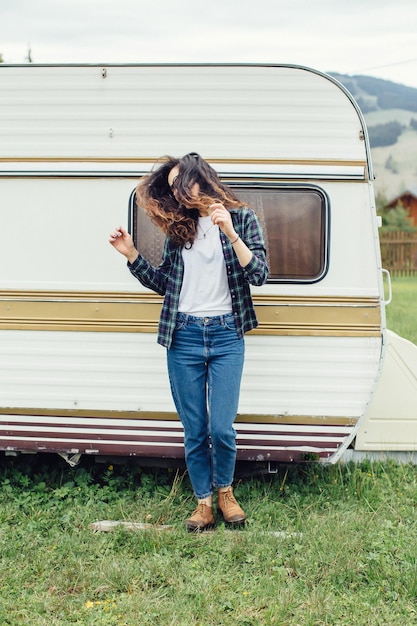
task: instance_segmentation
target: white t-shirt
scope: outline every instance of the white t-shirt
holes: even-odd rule
[[[184,264],[184,273],[179,302],[179,312],[200,317],[222,315],[232,312],[232,305],[225,264],[219,232],[219,227],[213,224],[209,215],[205,217],[199,217],[197,235],[192,245],[188,250],[185,246],[182,251],[182,256]]]

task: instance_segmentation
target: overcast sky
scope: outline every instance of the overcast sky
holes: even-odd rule
[[[324,72],[333,71],[349,74],[365,74],[417,87],[417,2],[409,0],[84,0],[0,0],[0,51],[5,63],[25,63],[30,46],[33,63],[40,63],[246,62],[301,64]]]

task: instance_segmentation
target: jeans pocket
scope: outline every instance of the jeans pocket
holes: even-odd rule
[[[224,326],[229,330],[236,330],[236,324],[235,319],[233,315],[228,315],[224,317]]]
[[[181,318],[176,320],[175,328],[174,330],[176,331],[184,329],[187,324],[187,323],[186,319],[181,319]]]

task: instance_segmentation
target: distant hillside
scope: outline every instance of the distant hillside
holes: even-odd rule
[[[367,126],[370,140],[373,165],[376,177],[375,182],[376,193],[384,194],[389,200],[411,187],[417,185],[417,89],[393,82],[362,75],[354,76],[332,73],[330,74],[346,87],[355,99],[363,112]]]
[[[417,88],[410,87],[397,83],[363,75],[351,76],[334,73],[330,74],[346,87],[355,98],[364,114],[374,111],[389,109],[403,109],[417,113]]]

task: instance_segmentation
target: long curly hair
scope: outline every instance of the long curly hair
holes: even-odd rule
[[[216,171],[197,153],[192,152],[179,159],[167,156],[158,161],[159,165],[152,172],[141,179],[136,189],[136,203],[142,207],[153,222],[173,241],[178,245],[192,244],[196,236],[199,213],[199,209],[205,209],[215,202],[220,202],[227,208],[240,208],[244,205],[227,186],[221,182]],[[175,196],[168,183],[168,174],[176,165],[180,169],[175,181]],[[192,195],[192,189],[196,182],[199,186],[198,196]]]

